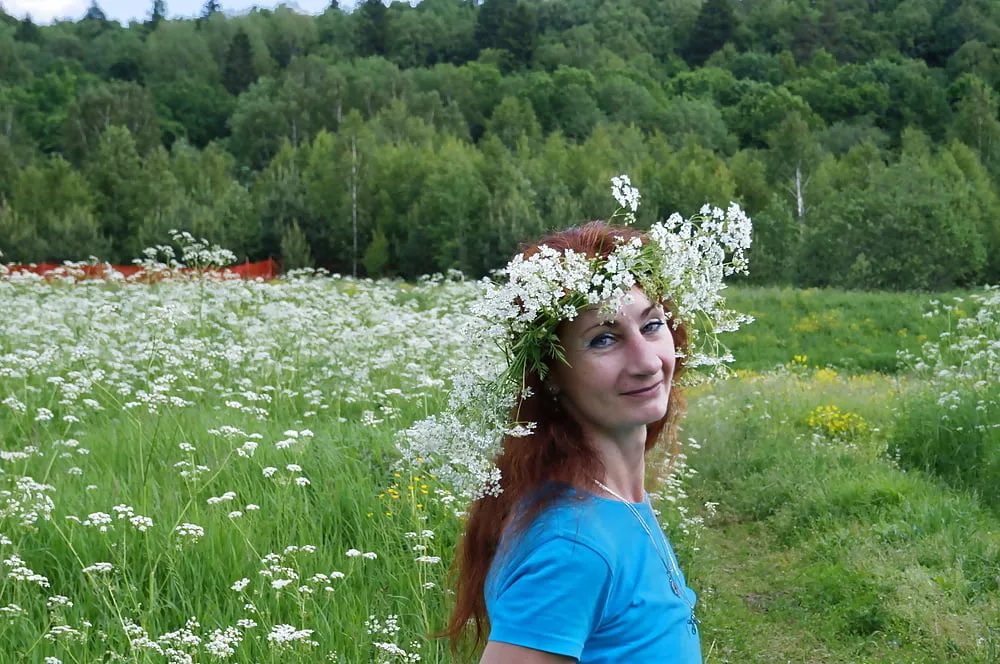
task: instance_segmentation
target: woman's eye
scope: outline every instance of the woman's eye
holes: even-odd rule
[[[589,345],[594,348],[603,348],[608,346],[614,339],[613,335],[606,333],[599,335],[593,339],[591,341]]]
[[[658,331],[665,325],[664,321],[657,319],[648,322],[645,327],[645,331],[654,332]]]

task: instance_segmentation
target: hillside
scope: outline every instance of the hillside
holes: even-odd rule
[[[316,17],[284,7],[228,17],[213,0],[198,19],[168,21],[165,2],[156,0],[146,21],[123,27],[93,5],[81,19],[42,26],[0,12],[0,246],[5,262],[99,258],[124,263],[177,227],[220,243],[253,260],[275,256],[289,267],[317,264],[338,272],[407,277],[454,268],[478,275],[500,264],[523,239],[609,213],[608,178],[627,171],[643,193],[640,225],[678,211],[690,215],[704,203],[740,202],[757,222],[752,280],[761,283],[888,289],[944,289],[1000,280],[1000,122],[998,112],[1000,6],[978,0],[933,1],[619,0],[486,1],[430,0],[414,5],[367,0],[349,12],[336,5]]]

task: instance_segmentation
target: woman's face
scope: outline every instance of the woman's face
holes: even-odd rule
[[[557,361],[547,382],[559,391],[559,399],[584,428],[596,429],[606,435],[616,436],[630,429],[657,421],[665,416],[676,360],[673,338],[661,305],[651,303],[640,288],[632,289],[633,302],[625,306],[614,321],[603,322],[596,307],[585,309],[573,320],[562,323],[559,333],[568,365]]]

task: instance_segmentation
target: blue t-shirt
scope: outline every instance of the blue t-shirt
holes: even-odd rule
[[[563,500],[545,509],[521,537],[503,537],[486,581],[485,592],[492,640],[576,658],[582,664],[702,664],[699,633],[691,618],[691,606],[673,592],[666,570],[647,533],[624,503],[594,495],[585,500]],[[660,551],[674,555],[648,503],[633,503],[655,538]],[[692,606],[697,600],[681,574],[679,586]]]

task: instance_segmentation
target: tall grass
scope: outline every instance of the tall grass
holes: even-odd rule
[[[996,662],[1000,645],[1000,520],[972,495],[954,490],[932,476],[898,467],[886,453],[887,433],[898,410],[906,407],[908,389],[896,381],[875,376],[849,379],[784,373],[728,382],[695,399],[684,431],[702,444],[690,461],[699,472],[691,492],[695,500],[720,503],[699,539],[699,552],[687,554],[692,576],[702,580],[707,611],[704,636],[717,661],[744,662]],[[809,426],[811,412],[833,403],[868,424],[869,435],[851,440],[839,439],[823,427]]]
[[[345,280],[304,279],[272,284],[187,282],[133,285],[54,286],[0,280],[0,580],[0,662],[356,662],[451,661],[443,643],[427,635],[444,624],[450,603],[447,576],[465,510],[440,479],[395,466],[394,433],[440,407],[449,368],[473,361],[457,324],[475,291],[467,284],[442,280],[413,285]],[[749,367],[783,367],[693,389],[683,435],[702,444],[685,448],[691,469],[659,504],[693,586],[700,592],[708,661],[996,662],[998,615],[998,516],[982,506],[994,472],[988,462],[943,467],[955,427],[978,412],[962,394],[951,425],[928,437],[937,407],[918,376],[847,375],[860,369],[829,336],[802,323],[795,345],[767,347],[799,320],[837,309],[850,330],[847,294],[744,289],[733,294],[756,303],[758,337],[732,343]],[[867,296],[859,306],[873,321],[851,343],[897,342],[907,335],[873,333],[907,327],[910,318],[889,320],[899,300]],[[967,443],[981,461],[996,450],[995,436]],[[929,334],[934,322],[906,333]],[[809,306],[785,307],[800,297]],[[996,424],[994,409],[983,423]]]

